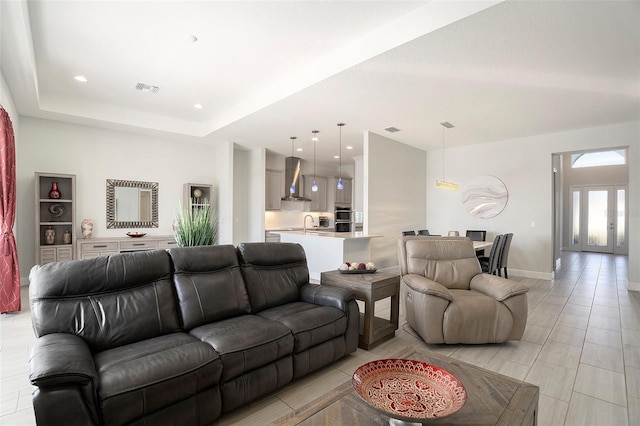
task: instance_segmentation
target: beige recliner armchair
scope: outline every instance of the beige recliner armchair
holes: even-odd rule
[[[398,251],[402,281],[401,288],[408,323],[428,344],[471,344],[498,343],[510,340],[520,340],[525,329],[527,314],[527,287],[517,282],[497,276],[482,273],[471,240],[465,237],[416,237],[401,237],[398,243]]]

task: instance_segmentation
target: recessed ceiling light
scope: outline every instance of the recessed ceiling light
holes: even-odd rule
[[[195,35],[191,34],[185,34],[183,37],[185,41],[189,42],[194,43],[198,41],[198,39]]]
[[[296,151],[301,152],[304,150],[301,148],[297,148]]]
[[[203,105],[201,104],[195,104],[192,106],[196,109],[203,109]]]
[[[348,150],[352,150],[354,148],[351,146],[346,146],[347,151]]]
[[[81,82],[86,82],[88,81],[87,78],[81,75],[79,75],[74,77],[75,80]]]
[[[337,159],[341,158],[340,157],[339,155],[336,155],[332,158]]]

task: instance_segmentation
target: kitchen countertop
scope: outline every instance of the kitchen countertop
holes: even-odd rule
[[[354,232],[335,232],[328,230],[317,230],[314,228],[312,229],[308,229],[305,234],[305,230],[291,230],[269,231],[282,234],[298,235],[310,237],[332,238],[341,239],[360,239],[380,237],[383,235],[366,234],[363,232],[358,231]]]

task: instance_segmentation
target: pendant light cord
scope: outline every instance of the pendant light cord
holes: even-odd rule
[[[443,145],[442,154],[442,171],[443,177],[442,179],[444,182],[445,178],[445,140],[444,135],[445,131],[445,127],[443,125],[442,130],[442,147]]]

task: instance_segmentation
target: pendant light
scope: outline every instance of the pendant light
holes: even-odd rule
[[[337,189],[341,191],[344,187],[343,182],[341,176],[341,162],[342,156],[341,152],[342,128],[345,124],[346,123],[339,123],[337,124],[339,127],[340,131],[340,135],[339,139],[340,143],[339,148],[339,179],[337,183]]]
[[[443,176],[442,180],[435,180],[435,187],[439,189],[450,190],[455,191],[459,190],[459,185],[455,183],[449,182],[445,180],[445,172],[444,174],[445,166],[445,161],[444,157],[445,153],[445,140],[444,136],[445,128],[452,128],[455,126],[450,123],[445,121],[439,123],[443,126],[442,133],[442,141],[443,145],[442,152],[442,164]]]
[[[314,150],[313,159],[313,182],[311,186],[311,190],[314,192],[318,192],[318,186],[316,182],[316,143],[318,140],[318,136],[316,135],[320,132],[317,130],[313,130],[312,133],[313,133],[313,137],[312,138]]]
[[[294,141],[298,138],[294,136],[290,136],[291,142],[291,147],[292,145],[291,154],[291,170],[293,170],[294,166]],[[294,193],[296,192],[295,179],[294,179],[291,184],[290,189],[289,187],[290,193],[290,197],[293,197]]]

